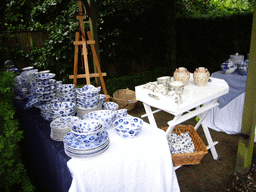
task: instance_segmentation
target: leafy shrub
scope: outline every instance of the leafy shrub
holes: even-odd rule
[[[13,103],[13,95],[14,93],[12,89],[15,75],[11,72],[1,72],[0,75],[0,136],[0,176],[1,180],[0,185],[0,190],[3,189],[6,191],[10,191],[11,187],[17,184],[21,186],[23,191],[29,192],[34,191],[34,188],[30,182],[23,164],[22,164],[19,147],[19,142],[23,137],[23,131],[19,130],[19,126],[18,121],[14,119],[15,109]]]

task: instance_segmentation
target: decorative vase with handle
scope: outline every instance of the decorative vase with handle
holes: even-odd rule
[[[176,81],[180,81],[185,85],[187,84],[190,78],[190,74],[188,70],[184,67],[178,67],[180,68],[176,69],[173,75],[173,76],[175,80]]]
[[[197,86],[206,86],[208,81],[210,77],[210,73],[207,68],[201,67],[197,68],[196,68],[193,74],[193,77],[195,82]]]

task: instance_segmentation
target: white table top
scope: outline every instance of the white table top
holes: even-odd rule
[[[196,86],[196,85],[193,79],[193,74],[191,73],[190,79],[188,83],[185,87],[182,95],[182,99],[183,103],[178,105],[175,102],[172,98],[162,95],[158,93],[155,93],[147,89],[143,88],[144,85],[136,86],[135,89],[136,99],[153,107],[154,107],[158,108],[175,115],[180,114],[196,107],[207,102],[219,97],[229,92],[229,87],[225,80],[211,77],[209,82],[208,82],[206,86],[201,86],[203,87]],[[151,94],[157,95],[160,100],[157,100],[153,98],[148,96],[149,92]]]
[[[87,191],[92,192],[134,192],[139,191],[156,192],[173,192],[180,191],[175,171],[173,165],[165,133],[164,131],[157,129],[146,123],[145,123],[140,134],[139,134],[137,138],[128,139],[124,139],[118,136],[113,128],[108,129],[110,140],[110,145],[108,150],[99,156],[83,159],[78,159],[72,158],[67,164],[73,177],[73,180],[69,192],[83,192]]]

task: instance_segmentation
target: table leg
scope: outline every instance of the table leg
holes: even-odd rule
[[[218,159],[218,155],[216,150],[215,145],[219,143],[217,142],[213,142],[212,137],[209,131],[209,129],[203,121],[202,123],[202,127],[206,137],[208,144],[207,149],[210,149],[214,160],[217,160]]]
[[[143,103],[145,111],[147,115],[149,122],[152,126],[157,127],[157,125],[155,119],[153,115],[153,113],[150,106],[144,103]]]

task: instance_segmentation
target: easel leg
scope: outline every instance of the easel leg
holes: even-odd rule
[[[73,83],[75,86],[76,88],[77,84],[77,72],[78,58],[78,50],[79,52],[78,47],[78,45],[75,45],[74,61],[74,74]],[[75,41],[79,41],[79,32],[76,32]]]

